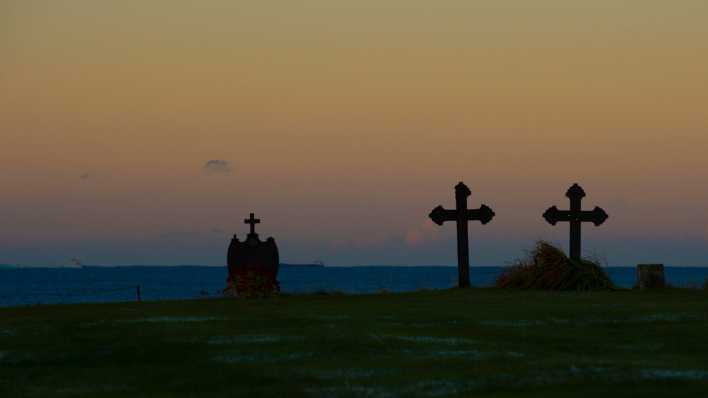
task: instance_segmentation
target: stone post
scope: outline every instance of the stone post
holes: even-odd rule
[[[664,264],[637,264],[637,287],[640,289],[649,289],[662,288],[666,286],[664,271]]]

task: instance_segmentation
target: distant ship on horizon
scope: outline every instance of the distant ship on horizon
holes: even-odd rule
[[[78,258],[75,257],[70,260],[71,261],[71,265],[67,267],[69,268],[82,268],[86,267],[84,265]]]
[[[290,267],[310,268],[319,267],[325,267],[325,265],[323,261],[319,260],[316,260],[311,263],[297,264],[281,263],[281,266]]]

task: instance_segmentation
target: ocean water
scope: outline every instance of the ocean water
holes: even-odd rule
[[[7,306],[93,302],[135,301],[139,285],[142,300],[163,300],[219,297],[225,285],[227,271],[225,267],[185,266],[178,267],[133,266],[125,267],[43,268],[20,268],[0,269],[0,306]],[[435,266],[415,266],[303,267],[282,266],[278,276],[284,293],[308,293],[321,291],[357,294],[378,292],[384,290],[392,292],[414,291],[420,289],[439,289],[452,287],[456,285],[457,271],[455,267]],[[701,286],[708,277],[708,267],[666,267],[667,282],[678,287]],[[502,271],[502,267],[472,267],[471,272],[472,285],[481,287],[490,286]],[[607,267],[607,273],[618,287],[631,287],[635,282],[635,269],[630,267]]]

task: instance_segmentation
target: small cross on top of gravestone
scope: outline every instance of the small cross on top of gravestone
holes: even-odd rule
[[[491,208],[485,205],[481,205],[480,209],[467,209],[467,198],[472,194],[469,189],[462,181],[455,187],[456,207],[454,210],[449,210],[439,206],[432,210],[429,216],[436,224],[441,225],[446,221],[456,221],[457,227],[458,276],[458,287],[470,287],[469,264],[468,223],[468,221],[477,220],[484,224],[489,223],[495,215]]]
[[[255,219],[254,213],[250,213],[250,217],[248,219],[244,219],[244,223],[250,225],[250,232],[249,236],[256,235],[255,230],[255,224],[257,224],[261,222],[261,220],[256,218]]]
[[[582,222],[592,222],[596,227],[602,224],[608,219],[608,214],[601,208],[596,206],[592,211],[582,211],[581,202],[586,195],[584,190],[576,183],[569,188],[566,194],[570,201],[570,210],[560,210],[555,206],[550,207],[543,215],[543,216],[549,224],[554,225],[559,221],[570,222],[570,258],[576,260],[580,260],[581,256],[581,226]]]

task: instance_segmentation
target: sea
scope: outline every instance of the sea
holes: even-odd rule
[[[197,266],[123,266],[119,267],[87,266],[78,268],[0,267],[0,307],[97,302],[114,302],[137,301],[139,291],[140,299],[145,301],[160,300],[203,299],[220,297],[226,284],[227,267]],[[278,277],[283,293],[333,293],[362,294],[382,292],[402,292],[426,289],[445,289],[456,285],[457,267],[441,266],[357,266],[347,267],[282,265]],[[678,287],[702,287],[708,277],[708,267],[667,267],[665,271],[668,284]],[[482,287],[493,286],[495,279],[503,272],[503,267],[472,267],[470,273],[473,286]],[[613,282],[619,287],[630,288],[636,283],[635,267],[608,267],[605,268]]]

